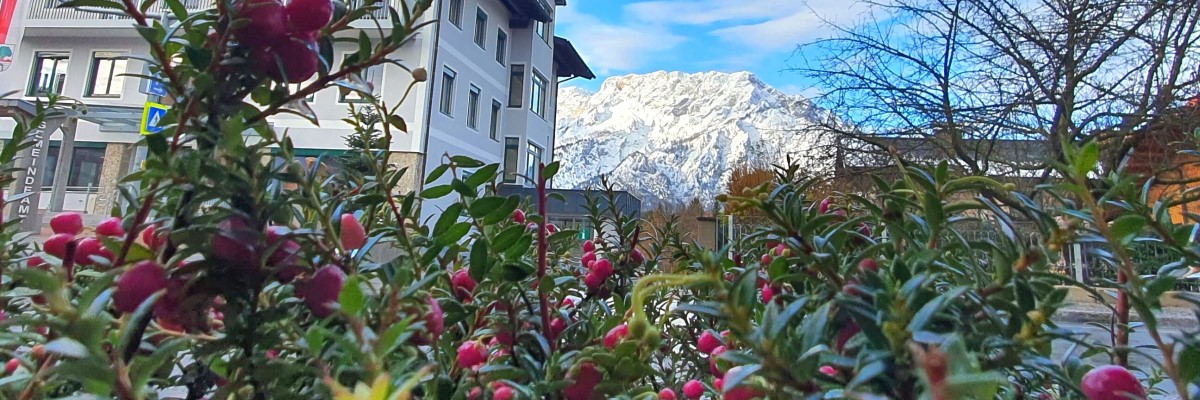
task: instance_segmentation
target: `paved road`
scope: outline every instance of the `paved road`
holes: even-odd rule
[[[1065,323],[1058,323],[1062,327],[1085,333],[1090,340],[1104,343],[1108,343],[1110,335],[1103,329],[1085,324]],[[1147,355],[1134,354],[1130,356],[1131,367],[1135,367],[1149,371],[1156,363],[1150,358],[1162,360],[1161,352],[1155,349],[1147,349]],[[1156,347],[1152,338],[1143,330],[1136,330],[1130,337],[1131,345],[1135,347],[1142,346]],[[1177,392],[1173,383],[1166,381],[1156,386],[1167,394],[1154,398],[1163,399],[1172,399],[1177,398]],[[1055,343],[1054,350],[1054,360],[1064,360],[1066,351],[1070,348],[1071,342]],[[1159,331],[1165,339],[1182,334],[1179,329],[1163,329]],[[1086,360],[1098,365],[1110,363],[1107,356],[1101,355]],[[1084,350],[1078,347],[1074,349],[1073,354],[1079,354]]]

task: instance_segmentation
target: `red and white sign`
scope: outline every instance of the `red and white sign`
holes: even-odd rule
[[[13,20],[14,14],[18,0],[0,0],[0,43],[4,43],[8,40],[8,36]]]

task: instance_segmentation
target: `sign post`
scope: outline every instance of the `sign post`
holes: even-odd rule
[[[26,196],[13,204],[11,215],[22,219],[22,230],[29,232],[40,232],[41,226],[38,210],[46,161],[51,135],[67,121],[65,116],[46,117],[39,127],[31,131],[25,140],[34,144],[23,150],[19,158],[23,160],[23,165],[17,173],[17,194]]]
[[[144,107],[140,127],[140,131],[142,135],[147,135],[156,134],[162,132],[164,128],[162,125],[164,123],[169,107],[164,105],[148,101]]]

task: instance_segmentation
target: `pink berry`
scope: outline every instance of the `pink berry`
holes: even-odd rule
[[[95,229],[96,235],[104,237],[123,237],[126,233],[122,226],[122,220],[117,217],[109,217],[100,222]]]
[[[722,346],[722,341],[715,336],[711,330],[705,330],[700,336],[697,342],[697,349],[704,354],[710,354],[718,347]]]
[[[726,346],[719,346],[710,353],[709,362],[710,360],[710,372],[715,376],[719,378],[724,376],[725,371],[719,366],[717,360],[718,356],[727,351]]]
[[[109,250],[96,238],[85,238],[79,242],[74,257],[76,264],[81,265],[92,265],[96,263],[93,260],[93,256],[108,260],[110,263],[116,256]]]
[[[16,372],[21,365],[20,360],[16,358],[12,358],[7,361],[5,368],[6,374],[11,375]]]
[[[60,233],[52,236],[43,243],[43,251],[60,259],[64,259],[66,256],[68,244],[75,238],[75,234],[67,233]]]
[[[316,271],[306,290],[304,301],[316,317],[323,318],[329,316],[333,312],[339,296],[345,284],[346,276],[340,267],[333,265],[327,265]]]
[[[596,274],[606,279],[613,275],[613,266],[608,259],[598,259],[591,267],[591,272]]]
[[[772,263],[773,259],[771,255],[769,254],[764,254],[761,256],[760,263],[763,265],[768,265]]]
[[[594,391],[595,387],[599,384],[603,377],[602,373],[589,363],[583,363],[580,367],[574,379],[573,383],[563,389],[563,397],[567,400],[589,400]]]
[[[604,346],[610,349],[615,348],[619,342],[629,335],[629,329],[627,324],[621,324],[611,329],[605,336],[603,340]]]
[[[470,300],[474,291],[477,286],[477,282],[472,278],[470,276],[468,270],[464,268],[454,272],[451,277],[451,284],[452,290],[455,296],[461,299]]]
[[[593,272],[589,272],[585,277],[584,281],[589,290],[590,291],[594,292],[600,289],[604,282],[606,277],[601,276]]]
[[[366,244],[366,233],[363,227],[353,214],[342,214],[340,218],[341,226],[341,239],[343,248],[347,250],[360,249]]]
[[[488,354],[486,347],[480,342],[475,340],[465,342],[458,347],[457,352],[457,364],[460,369],[470,369],[486,362]]]
[[[874,272],[879,270],[878,262],[872,258],[866,258],[859,262],[858,266],[860,270],[865,272],[868,271]]]
[[[226,219],[218,225],[218,232],[209,240],[213,256],[222,261],[243,268],[258,267],[259,258],[256,251],[255,246],[259,239],[259,233],[250,228],[246,220],[238,215]]]
[[[519,209],[513,210],[512,219],[516,224],[522,224],[526,223],[526,216],[523,210]]]
[[[236,33],[238,41],[242,44],[252,47],[262,47],[285,39],[288,31],[284,6],[279,0],[244,0],[240,4],[238,17],[246,20],[245,24],[239,27]]]
[[[558,232],[558,227],[554,224],[548,224],[546,225],[547,233],[549,234],[553,234]]]
[[[1114,400],[1147,399],[1147,394],[1141,383],[1129,370],[1117,365],[1108,365],[1096,368],[1090,371],[1082,378],[1080,386],[1085,395],[1091,400]]]
[[[819,372],[827,376],[836,377],[838,374],[837,370],[833,367],[829,365],[824,365],[819,368]]]
[[[66,234],[77,235],[83,231],[83,223],[81,214],[73,212],[63,213],[57,215],[50,220],[50,225],[53,232],[57,234]]]
[[[581,264],[587,267],[593,262],[596,261],[597,258],[594,252],[590,251],[585,252],[581,258]]]
[[[630,262],[634,265],[640,265],[646,261],[641,251],[637,249],[633,249],[630,253],[629,258]]]
[[[157,226],[151,225],[144,229],[139,235],[139,237],[144,245],[151,250],[157,250],[166,243],[166,234],[158,232]]]
[[[567,328],[567,323],[563,318],[559,317],[552,320],[550,324],[550,331],[554,337],[560,336],[563,331]]]
[[[713,387],[719,392],[723,391],[723,379],[719,378],[715,378],[713,382]]]
[[[849,322],[839,329],[836,340],[835,349],[839,352],[843,351],[848,341],[861,331],[861,330],[857,324],[853,322]]]
[[[596,248],[595,244],[592,240],[588,240],[583,243],[582,248],[584,252],[594,252]]]
[[[425,318],[427,332],[435,339],[441,336],[445,328],[445,315],[437,300],[433,296],[428,296],[427,299],[430,309]]]
[[[755,389],[744,386],[737,386],[739,387],[732,388],[725,392],[723,399],[726,400],[749,400],[763,397],[763,393]]]
[[[160,290],[167,288],[169,281],[165,270],[153,261],[142,261],[125,271],[116,281],[116,290],[113,296],[113,302],[118,312],[125,313],[134,312],[143,302]]]
[[[831,197],[825,197],[819,204],[818,210],[820,214],[824,214],[828,213],[831,208],[833,200]]]
[[[329,0],[290,0],[284,8],[284,11],[289,28],[294,32],[308,32],[320,30],[331,22],[333,15],[333,3]]]
[[[531,223],[527,224],[527,229],[531,231],[537,231],[538,229],[538,224],[534,223]]]
[[[781,243],[774,248],[775,256],[778,257],[785,257],[789,254],[789,250],[788,249],[785,245]]]
[[[683,392],[684,396],[690,399],[695,400],[701,398],[705,391],[703,384],[697,380],[690,380],[683,385]]]
[[[510,400],[515,398],[514,390],[510,387],[506,386],[500,386],[494,389],[493,396],[493,400]]]
[[[762,288],[762,292],[761,294],[763,303],[766,304],[770,303],[773,299],[775,295],[775,289],[770,285],[764,285]]]
[[[668,388],[664,388],[659,392],[658,396],[659,400],[676,400],[676,396],[673,390]]]
[[[43,258],[35,255],[26,260],[26,266],[29,268],[48,268],[49,266]]]

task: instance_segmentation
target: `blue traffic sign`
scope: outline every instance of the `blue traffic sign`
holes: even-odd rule
[[[158,134],[164,130],[163,124],[166,118],[166,115],[169,109],[167,106],[160,104],[151,102],[147,102],[144,107],[140,130],[142,135]]]
[[[160,81],[154,80],[149,80],[147,87],[146,94],[154,96],[163,97],[168,96],[169,94],[164,84]]]

